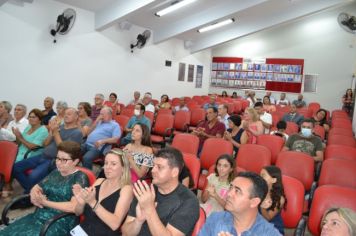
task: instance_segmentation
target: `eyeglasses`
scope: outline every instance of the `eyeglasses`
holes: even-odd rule
[[[34,119],[38,117],[36,116],[28,116],[28,118]]]
[[[69,159],[56,157],[56,159],[55,160],[61,163],[66,164],[67,162],[72,160],[73,159]]]

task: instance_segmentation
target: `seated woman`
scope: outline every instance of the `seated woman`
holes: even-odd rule
[[[277,228],[281,234],[284,235],[284,226],[283,221],[281,215],[281,211],[286,203],[287,199],[286,199],[282,182],[282,176],[281,171],[278,167],[274,166],[267,166],[262,169],[260,174],[263,179],[267,182],[268,187],[268,191],[267,195],[265,199],[262,203],[260,207],[260,211],[263,217],[275,226],[276,230]]]
[[[222,90],[222,94],[221,97],[229,97],[227,93],[228,92],[224,90],[223,92]]]
[[[321,236],[336,236],[340,235],[345,236],[351,236],[356,235],[356,212],[350,209],[346,208],[329,208],[325,213],[321,221]]]
[[[68,106],[67,102],[63,101],[58,101],[56,105],[56,110],[57,114],[56,116],[52,116],[50,120],[55,120],[58,125],[60,125],[64,124],[64,117],[65,111],[68,107]]]
[[[106,178],[101,178],[97,179],[93,186],[88,188],[83,189],[81,186],[77,184],[73,186],[73,193],[77,201],[75,212],[78,215],[84,214],[84,221],[73,230],[80,228],[84,230],[87,235],[103,236],[110,235],[119,235],[117,231],[121,225],[126,216],[133,198],[133,192],[131,184],[130,171],[129,163],[123,151],[119,149],[113,149],[106,154],[104,165],[104,170]]]
[[[258,114],[254,108],[247,108],[244,114],[244,120],[242,124],[242,126],[247,133],[248,137],[248,143],[255,144],[256,144],[257,140],[257,136],[258,136],[264,133],[264,127],[262,123],[259,119],[259,118]]]
[[[237,92],[234,91],[231,96],[231,98],[238,98]]]
[[[353,94],[352,89],[347,89],[345,95],[343,95],[342,100],[342,105],[343,103],[342,109],[348,113],[350,117],[351,115],[352,117],[353,112],[352,114],[353,106]]]
[[[155,108],[157,109],[155,110],[164,109],[171,109],[171,104],[169,103],[169,99],[168,95],[165,94],[161,96],[161,100],[159,104],[157,104]]]
[[[34,109],[30,111],[28,118],[29,118],[29,124],[22,133],[17,129],[13,129],[13,133],[16,137],[16,141],[19,145],[19,146],[15,162],[23,160],[27,152],[38,147],[42,147],[44,142],[48,135],[48,129],[43,125],[41,125],[43,114],[41,110],[37,109]],[[7,197],[11,195],[13,191],[11,183],[5,185],[2,193],[2,197]],[[38,155],[42,152],[42,149],[32,151],[27,154],[27,158]]]
[[[127,157],[129,161],[131,170],[131,177],[132,183],[136,182],[139,179],[145,176],[148,172],[150,167],[153,167],[153,152],[149,129],[145,124],[138,123],[133,126],[132,133],[132,142],[128,144],[124,147],[124,151],[127,153]]]
[[[0,235],[39,235],[41,229],[46,221],[59,214],[65,212],[73,213],[76,205],[76,200],[72,193],[72,188],[74,184],[78,184],[84,187],[88,187],[88,178],[84,173],[76,169],[80,156],[80,146],[78,143],[70,141],[63,141],[58,146],[58,151],[56,159],[56,163],[57,169],[53,171],[43,180],[32,188],[30,193],[31,201],[37,207],[34,213],[28,215],[16,221],[7,227],[2,231],[0,231]],[[76,216],[70,216],[62,219],[53,224],[49,229],[46,235],[68,235],[70,230],[78,223]]]
[[[223,153],[217,160],[215,164],[215,173],[210,174],[207,178],[208,182],[207,186],[201,195],[201,199],[203,203],[201,206],[204,210],[207,216],[208,216],[213,212],[219,211],[223,211],[225,206],[228,191],[230,186],[230,182],[234,179],[234,174],[235,162],[233,158],[229,155]]]
[[[275,111],[276,111],[276,109],[275,105],[271,104],[270,97],[268,96],[264,96],[263,101],[263,109],[269,113],[271,113]]]
[[[281,120],[277,123],[276,127],[277,125],[277,130],[271,131],[270,134],[273,135],[279,136],[283,138],[286,143],[287,139],[288,141],[289,135],[285,133],[285,131],[287,127],[287,123],[285,121]]]
[[[80,102],[78,105],[78,116],[79,114],[78,122],[78,126],[82,132],[83,138],[86,138],[88,135],[90,131],[90,128],[92,124],[92,119],[90,118],[91,114],[91,105],[87,102]]]
[[[328,123],[326,118],[327,112],[325,109],[319,109],[316,113],[311,119],[314,121],[314,125],[318,125],[324,128],[325,132],[328,132],[330,128],[329,124]]]
[[[228,118],[229,130],[228,128],[224,135],[224,139],[230,141],[232,144],[234,148],[235,156],[238,152],[239,148],[241,144],[243,144],[247,143],[248,139],[247,133],[245,131],[241,126],[240,128],[241,122],[241,117],[237,115],[233,115]]]
[[[112,92],[109,96],[109,100],[104,102],[104,106],[107,106],[111,108],[112,110],[113,117],[115,117],[115,116],[120,114],[121,110],[120,104],[118,103],[117,94]]]

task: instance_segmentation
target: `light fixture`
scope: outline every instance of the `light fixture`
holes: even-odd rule
[[[232,17],[231,19],[223,20],[225,21],[218,22],[202,28],[197,31],[200,33],[201,33],[215,29],[226,25],[234,22],[235,21]]]
[[[171,12],[176,10],[189,4],[197,0],[183,0],[181,1],[177,1],[173,3],[174,4],[162,10],[155,13],[156,16],[160,17]]]

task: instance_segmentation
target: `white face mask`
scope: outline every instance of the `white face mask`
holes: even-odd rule
[[[309,128],[301,128],[301,132],[304,137],[310,137],[312,134],[312,130]]]
[[[134,115],[137,116],[141,115],[140,114],[140,110],[139,109],[135,109],[134,111]]]

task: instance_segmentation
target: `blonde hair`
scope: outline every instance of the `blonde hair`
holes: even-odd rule
[[[111,154],[113,154],[119,157],[120,162],[123,169],[121,179],[120,178],[122,186],[129,185],[131,185],[131,181],[130,166],[129,162],[126,156],[124,151],[118,148],[113,148],[115,149],[111,149],[106,155]]]
[[[329,208],[324,214],[321,223],[321,228],[323,225],[323,223],[327,215],[333,212],[336,212],[344,221],[348,227],[348,228],[350,235],[355,235],[356,233],[356,212],[353,211],[353,210],[346,208]]]
[[[252,116],[252,121],[255,122],[259,120],[259,116],[257,112],[254,108],[247,108],[247,112]]]

